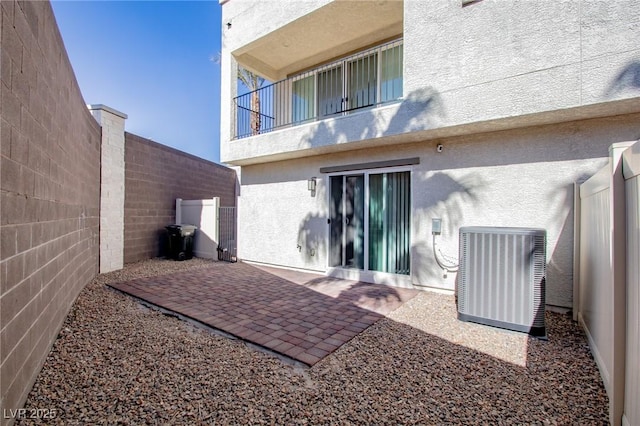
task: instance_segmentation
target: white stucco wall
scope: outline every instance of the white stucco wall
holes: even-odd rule
[[[290,3],[286,11],[255,1],[255,9],[249,9],[247,1],[231,1],[223,6],[224,21],[233,18],[233,31],[223,32],[223,71],[221,160],[232,164],[247,164],[335,152],[356,148],[363,140],[370,144],[402,143],[458,135],[628,113],[640,112],[640,87],[637,83],[640,72],[640,11],[635,0],[621,0],[612,2],[577,0],[561,1],[519,1],[484,0],[462,8],[460,0],[430,2],[404,0],[404,99],[400,104],[235,141],[230,140],[233,115],[231,100],[235,94],[235,76],[230,52],[323,5],[325,1],[297,1]]]
[[[327,178],[318,171],[322,167],[405,158],[420,157],[420,164],[412,166],[412,279],[414,283],[444,289],[455,289],[455,273],[444,278],[432,255],[431,218],[443,218],[443,233],[437,241],[444,253],[452,257],[458,257],[458,229],[462,226],[510,226],[543,228],[547,230],[548,304],[568,307],[572,304],[573,230],[573,182],[589,177],[605,164],[609,146],[616,142],[637,139],[640,135],[640,114],[630,115],[442,139],[242,167],[238,217],[239,241],[239,255],[241,259],[292,267],[324,271],[327,265]],[[319,177],[316,197],[312,197],[307,189],[307,179],[313,176]],[[442,154],[435,151],[438,143],[445,145]]]
[[[327,186],[319,172],[317,167],[309,167],[310,161],[265,164],[249,168],[242,168],[240,195],[238,199],[238,250],[239,258],[278,265],[325,272],[327,261],[326,233],[327,213],[326,202]],[[307,181],[314,176],[318,178],[315,198],[307,188]]]
[[[224,48],[231,52],[262,37],[271,32],[331,2],[333,0],[301,0],[279,1],[232,0],[223,4],[222,13],[223,32],[229,22],[233,31],[224,32]]]
[[[543,227],[548,230],[548,304],[572,306],[573,182],[592,175],[606,160],[609,144],[639,138],[640,104],[640,11],[635,0],[608,2],[592,0],[540,1],[481,0],[463,8],[460,0],[429,1],[404,0],[404,97],[399,103],[238,140],[231,140],[234,113],[231,103],[236,91],[236,65],[230,53],[329,3],[323,0],[304,0],[277,3],[234,0],[223,4],[221,160],[242,167],[239,206],[239,257],[249,260],[322,271],[327,267],[327,178],[319,173],[320,167],[420,156],[420,164],[413,167],[413,281],[438,288],[454,289],[455,273],[443,278],[433,259],[430,226],[432,217],[442,217],[445,230],[438,243],[447,255],[457,257],[457,228],[468,225]],[[319,178],[316,198],[308,194],[306,180],[315,175]],[[438,155],[434,147],[443,142],[445,150]],[[327,32],[332,30],[330,21],[326,23]]]
[[[640,96],[640,87],[620,77],[640,64],[640,10],[635,0],[621,0],[612,2],[592,1],[515,1],[485,0],[463,8],[457,0],[430,3],[428,8],[420,1],[405,1],[405,95],[428,88],[440,98],[444,125],[452,125],[582,106]]]
[[[230,53],[295,20],[317,9],[330,2],[332,0],[302,0],[282,2],[246,0],[234,0],[222,3],[222,43],[220,55],[221,75],[221,122],[220,126],[221,138],[221,158],[228,158],[229,147],[228,143],[232,136],[232,128],[234,121],[234,112],[231,107],[232,99],[236,96],[237,78],[236,63]]]

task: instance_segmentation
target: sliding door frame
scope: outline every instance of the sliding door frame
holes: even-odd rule
[[[409,166],[392,167],[367,169],[360,169],[330,173],[327,173],[324,178],[327,191],[326,205],[331,209],[331,177],[336,176],[347,176],[364,175],[364,261],[363,269],[354,270],[362,274],[402,276],[412,277],[413,262],[411,254],[412,244],[411,234],[414,228],[413,217],[413,202],[414,198],[413,194],[414,190],[413,179],[413,167]],[[397,172],[408,172],[410,179],[410,203],[409,201],[410,218],[409,223],[410,229],[408,246],[410,259],[409,264],[409,273],[408,275],[369,270],[369,207],[370,198],[369,177],[371,175]],[[327,261],[326,268],[329,273],[335,270],[341,270],[354,269],[344,267],[344,252],[342,256],[343,260],[343,265],[339,266],[331,266],[331,225],[327,223],[325,239],[327,248],[326,257]],[[343,243],[343,252],[345,248],[344,242],[345,234],[343,222],[343,235],[342,239]],[[344,212],[344,187],[343,189],[343,198],[341,201]],[[330,210],[327,210],[327,217],[330,218]]]

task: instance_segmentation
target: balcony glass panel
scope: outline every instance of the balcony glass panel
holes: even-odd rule
[[[370,108],[400,99],[403,94],[403,57],[402,40],[397,40],[358,53],[315,69],[269,85],[234,98],[235,126],[234,138],[243,138],[271,131],[282,127],[301,124],[311,120],[318,120],[348,114],[366,108]]]

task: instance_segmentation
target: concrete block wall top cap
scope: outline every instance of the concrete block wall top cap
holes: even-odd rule
[[[124,113],[112,108],[102,104],[91,104],[86,106],[89,108],[87,109],[92,110],[103,110],[111,113],[120,117],[124,119],[128,119],[128,115]]]

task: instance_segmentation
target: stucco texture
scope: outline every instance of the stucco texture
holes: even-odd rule
[[[398,104],[303,125],[238,141],[232,140],[233,115],[232,99],[236,92],[234,52],[255,41],[275,37],[279,28],[301,18],[310,19],[325,2],[298,2],[296,7],[273,17],[265,28],[261,23],[279,11],[257,2],[251,11],[243,3],[223,5],[224,21],[234,22],[232,28],[223,32],[221,156],[223,162],[241,165],[318,155],[364,147],[406,143],[453,136],[640,112],[640,83],[640,10],[633,0],[607,2],[575,0],[571,1],[509,2],[485,0],[462,7],[460,0],[450,0],[429,4],[416,0],[405,0],[402,38],[404,42],[403,87],[404,95]],[[331,33],[333,23],[327,19],[326,28]],[[288,40],[287,43],[304,44],[304,40]]]
[[[589,177],[606,164],[609,146],[616,142],[637,139],[639,114],[581,121],[392,146],[242,167],[239,203],[239,255],[242,259],[279,265],[323,271],[327,269],[327,229],[328,179],[319,172],[321,167],[416,157],[420,157],[420,164],[411,166],[412,174],[412,278],[413,284],[451,290],[455,288],[455,273],[444,277],[432,254],[431,218],[443,218],[443,232],[437,242],[444,254],[454,258],[458,257],[458,229],[463,226],[504,226],[544,228],[547,232],[547,304],[571,308],[573,279],[573,183]],[[315,176],[319,178],[315,198],[307,189],[307,179]],[[437,153],[436,144],[444,144],[443,152]]]

